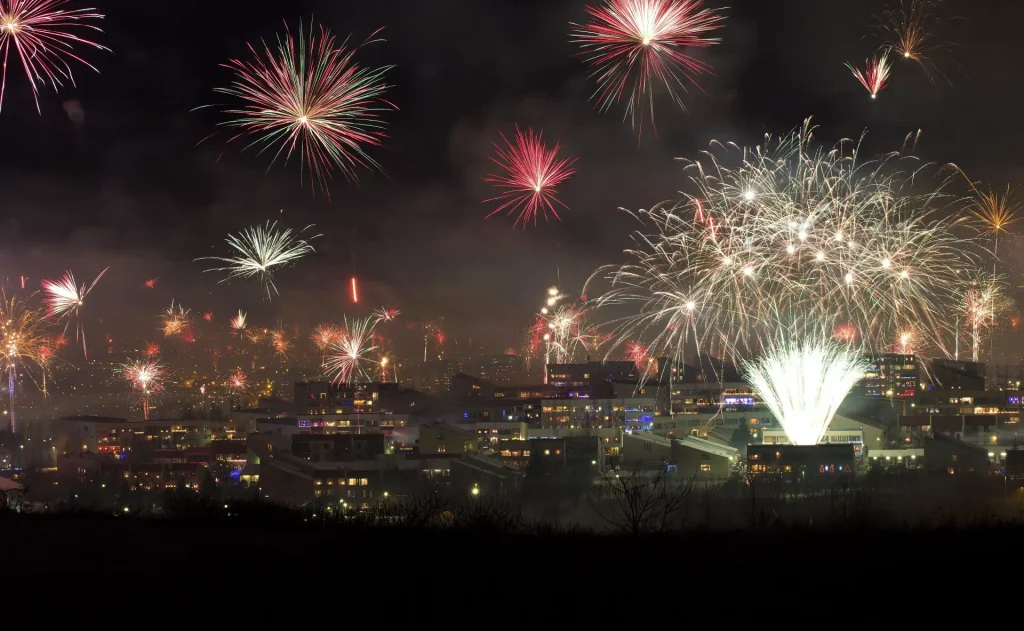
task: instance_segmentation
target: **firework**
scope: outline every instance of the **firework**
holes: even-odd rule
[[[41,370],[42,378],[42,393],[44,398],[48,397],[47,386],[47,375],[49,366],[55,355],[54,348],[47,342],[43,342],[36,354],[36,360]]]
[[[886,87],[890,72],[890,67],[888,62],[887,53],[883,53],[878,57],[866,60],[864,70],[846,63],[847,68],[851,71],[854,76],[869,93],[872,99],[876,98],[878,93]]]
[[[793,445],[815,445],[819,443],[843,400],[852,388],[863,376],[868,366],[859,351],[845,344],[823,341],[805,340],[797,343],[768,345],[761,357],[745,364],[745,378],[758,393],[765,405],[779,421]]]
[[[321,364],[322,366],[326,358],[326,351],[336,342],[340,340],[342,336],[340,331],[333,324],[325,323],[320,323],[309,336],[314,344],[321,352]]]
[[[577,158],[556,158],[561,146],[557,143],[550,151],[543,142],[542,132],[535,134],[531,128],[524,133],[517,126],[514,144],[501,134],[506,147],[494,145],[497,156],[490,159],[505,172],[503,174],[485,176],[484,181],[495,184],[502,191],[497,197],[489,198],[484,202],[501,201],[500,205],[486,216],[489,217],[504,211],[507,216],[517,215],[513,226],[523,225],[524,230],[531,219],[535,225],[541,213],[546,221],[549,211],[556,219],[561,220],[555,205],[568,209],[566,205],[558,199],[556,187],[576,172],[572,167]]]
[[[186,309],[180,304],[175,305],[173,298],[170,305],[161,315],[161,328],[165,337],[171,337],[180,336],[187,331],[190,325],[189,318],[190,314],[190,310]]]
[[[848,322],[835,327],[833,333],[833,337],[838,341],[849,344],[855,342],[857,337],[858,332],[856,326]]]
[[[911,328],[899,332],[895,343],[892,350],[901,354],[907,355],[916,353],[916,347],[917,337],[916,332]]]
[[[231,334],[234,336],[244,337],[247,325],[246,318],[246,314],[240,308],[237,316],[233,317],[230,321]]]
[[[228,387],[232,392],[241,394],[247,392],[248,388],[248,377],[241,369],[237,369],[234,373],[229,376],[228,381]]]
[[[727,145],[715,143],[726,155],[708,151],[701,160],[685,162],[691,190],[680,201],[665,203],[637,215],[655,228],[652,234],[637,234],[626,265],[601,270],[613,285],[597,304],[635,304],[640,312],[614,321],[616,344],[643,338],[661,355],[683,360],[685,355],[751,361],[768,349],[808,348],[807,340],[826,340],[834,335],[854,351],[882,352],[909,321],[923,340],[944,352],[953,327],[948,307],[957,304],[962,271],[973,268],[977,259],[969,239],[956,233],[963,218],[941,188],[915,190],[926,180],[922,165],[905,175],[899,169],[903,162],[897,154],[888,154],[878,162],[858,162],[858,145],[847,140],[832,148],[815,148],[809,120],[802,128],[777,140],[767,137],[763,145],[742,150],[736,160]],[[790,373],[780,372],[774,378],[787,379]],[[824,341],[811,345],[823,350]]]
[[[443,318],[435,320],[424,321],[420,323],[423,332],[424,346],[424,362],[427,362],[429,340],[433,337],[437,342],[435,349],[443,342],[444,336],[443,332],[440,328],[443,322]]]
[[[271,344],[276,352],[283,358],[286,356],[292,345],[289,339],[287,339],[285,331],[279,325],[279,328],[271,332]]]
[[[283,155],[286,163],[296,152],[304,170],[308,170],[311,187],[317,184],[329,196],[327,183],[338,170],[351,182],[356,182],[358,169],[380,169],[380,165],[366,153],[364,147],[379,145],[384,136],[381,112],[397,107],[381,98],[388,87],[383,78],[390,66],[377,69],[361,68],[353,59],[360,46],[350,48],[343,42],[340,46],[328,30],[321,26],[319,36],[311,35],[308,40],[300,22],[297,42],[286,26],[284,36],[278,36],[276,52],[264,43],[262,55],[250,44],[251,59],[233,60],[222,66],[236,74],[232,85],[215,91],[241,100],[242,106],[224,110],[232,118],[222,125],[238,131],[229,141],[244,135],[252,140],[247,147],[258,147],[259,153],[272,152],[271,166]],[[375,32],[363,45],[375,42]]]
[[[1006,191],[1001,194],[992,190],[981,191],[972,183],[971,185],[976,195],[975,203],[971,213],[978,224],[980,236],[991,236],[993,240],[993,273],[995,273],[995,266],[998,260],[998,249],[999,237],[1009,231],[1010,226],[1017,221],[1017,213],[1020,208],[1012,190],[1007,186]]]
[[[127,361],[116,368],[116,372],[126,380],[136,392],[137,397],[136,404],[142,407],[144,414],[144,420],[148,420],[150,409],[151,398],[163,390],[163,382],[164,368],[159,362],[151,359]]]
[[[202,317],[207,322],[212,322],[214,318],[214,314],[211,312],[205,312]]]
[[[32,306],[29,301],[13,297],[8,299],[5,292],[0,288],[0,370],[7,372],[10,403],[9,425],[12,433],[17,430],[15,398],[19,369],[24,371],[31,377],[31,367],[40,365],[40,352],[48,346],[43,331],[46,316],[43,311]]]
[[[161,348],[158,343],[147,342],[145,346],[145,350],[143,351],[143,355],[149,359],[154,359],[159,356]]]
[[[573,24],[570,39],[579,45],[597,85],[595,96],[600,110],[607,111],[614,104],[626,98],[625,117],[630,117],[634,124],[639,116],[642,129],[643,109],[649,109],[652,124],[654,119],[654,93],[656,84],[664,85],[671,100],[686,110],[678,89],[685,93],[687,82],[699,88],[698,77],[713,72],[709,64],[690,55],[687,49],[708,47],[720,41],[706,35],[722,26],[723,16],[703,7],[703,0],[605,0],[600,8],[586,7],[591,21],[582,25]]]
[[[58,281],[46,280],[42,281],[42,287],[47,296],[45,300],[48,306],[48,317],[67,318],[68,322],[65,326],[65,330],[72,320],[76,320],[76,341],[80,338],[83,350],[83,355],[87,360],[87,350],[84,324],[81,317],[85,299],[89,293],[93,289],[109,268],[108,266],[97,276],[91,284],[83,284],[79,287],[76,282],[71,271],[67,270],[62,278]]]
[[[12,48],[18,57],[31,87],[37,110],[41,113],[39,101],[39,84],[50,82],[56,90],[66,80],[75,86],[70,61],[74,61],[98,72],[96,68],[74,52],[74,44],[80,44],[102,50],[110,50],[74,33],[83,30],[102,32],[99,28],[87,22],[104,18],[91,8],[66,10],[62,8],[69,0],[0,0],[0,48],[3,52],[3,78],[0,84],[0,105],[1,109],[6,86],[8,58]]]
[[[641,342],[633,340],[627,343],[625,350],[625,356],[626,360],[631,361],[636,364],[637,368],[643,372],[648,370],[652,360],[648,347],[644,346]]]
[[[580,301],[569,304],[561,304],[567,297],[553,286],[548,291],[544,302],[533,328],[534,336],[543,341],[545,369],[544,380],[547,384],[547,365],[551,363],[563,364],[571,362],[582,352],[592,352],[604,341],[589,320],[591,309]]]
[[[356,380],[372,381],[367,370],[368,366],[375,363],[371,358],[371,354],[378,348],[372,344],[373,330],[377,322],[372,316],[368,318],[350,321],[346,317],[344,325],[345,334],[342,338],[331,345],[330,352],[323,365],[324,372],[335,383],[343,383],[351,385]]]
[[[356,277],[352,276],[350,279],[350,285],[351,297],[353,304],[357,304],[359,301],[359,296]]]
[[[934,82],[936,76],[941,75],[935,57],[945,52],[950,46],[940,39],[940,33],[943,29],[945,21],[941,16],[942,0],[899,0],[898,6],[887,6],[875,20],[875,29],[883,40],[882,49],[918,63],[924,71],[929,80]]]
[[[238,235],[229,235],[226,241],[236,254],[232,257],[202,257],[196,260],[211,260],[225,263],[229,266],[204,270],[208,272],[228,272],[227,276],[219,282],[226,282],[234,278],[258,278],[264,285],[269,300],[272,291],[278,293],[273,280],[273,274],[277,268],[293,262],[315,251],[307,240],[295,238],[313,226],[308,226],[294,236],[291,229],[277,230],[277,222],[269,222],[264,226],[254,226],[243,231]],[[321,235],[314,235],[311,240]]]
[[[971,343],[972,361],[977,363],[980,359],[981,342],[984,332],[995,327],[999,319],[1012,309],[1013,302],[1006,296],[1004,279],[994,277],[990,278],[978,278],[965,287],[959,306],[960,314],[963,318],[966,326],[966,331]]]
[[[401,312],[396,309],[387,309],[385,306],[373,311],[374,317],[380,322],[389,322],[394,320]]]
[[[144,287],[149,288],[155,288],[159,280],[159,276],[155,278],[149,279],[144,282]]]

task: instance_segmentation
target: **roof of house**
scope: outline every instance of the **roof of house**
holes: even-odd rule
[[[8,478],[0,477],[0,491],[5,492],[16,490],[23,490],[24,486]]]

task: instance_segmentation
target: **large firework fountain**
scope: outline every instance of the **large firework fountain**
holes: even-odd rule
[[[677,359],[731,361],[738,364],[794,444],[817,444],[844,397],[864,373],[864,353],[881,352],[911,326],[920,342],[944,354],[955,333],[951,313],[975,267],[974,242],[958,234],[963,220],[956,208],[958,201],[943,192],[944,179],[938,186],[925,186],[929,176],[940,177],[944,169],[931,169],[895,154],[861,164],[858,142],[845,140],[830,148],[815,147],[809,119],[802,127],[778,139],[767,137],[762,145],[743,149],[715,142],[699,159],[684,161],[689,190],[681,198],[635,214],[654,230],[637,234],[626,265],[605,267],[594,275],[611,281],[611,288],[597,301],[602,305],[628,304],[639,310],[615,321],[615,345],[646,338],[652,350]],[[837,336],[839,329],[855,334]]]

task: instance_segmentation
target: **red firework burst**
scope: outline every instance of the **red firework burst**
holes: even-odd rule
[[[864,71],[847,63],[847,67],[852,72],[854,76],[869,93],[872,99],[876,98],[877,94],[886,87],[890,71],[887,54],[883,53],[880,57],[866,60]]]
[[[224,112],[233,117],[223,125],[240,130],[230,141],[244,135],[252,136],[251,144],[273,155],[273,161],[283,155],[286,162],[296,152],[308,170],[311,187],[316,182],[329,197],[327,185],[335,170],[341,171],[349,181],[356,182],[358,168],[380,169],[380,165],[363,150],[366,145],[379,145],[384,135],[380,111],[398,108],[381,97],[388,87],[383,78],[389,67],[374,69],[361,68],[354,60],[356,49],[337,44],[331,32],[321,26],[318,35],[306,36],[300,23],[298,42],[285,25],[284,35],[278,37],[276,52],[264,45],[263,55],[250,45],[252,58],[248,60],[232,60],[222,66],[235,72],[235,78],[230,87],[217,89],[220,93],[238,98],[244,105]],[[378,30],[363,45],[373,42]]]
[[[155,288],[159,279],[159,277],[149,279],[144,282],[144,286],[147,288]]]
[[[496,144],[497,156],[490,159],[506,172],[500,175],[489,175],[483,180],[494,184],[504,192],[484,202],[502,201],[487,217],[503,212],[508,216],[517,215],[514,226],[522,225],[524,229],[531,218],[536,227],[538,214],[542,213],[546,221],[549,211],[556,219],[561,220],[554,204],[569,208],[557,198],[556,187],[574,174],[575,157],[558,159],[559,143],[549,150],[543,142],[542,131],[535,134],[531,128],[524,133],[516,126],[515,144],[511,142],[502,134],[506,149]]]
[[[719,39],[706,37],[707,33],[722,27],[723,16],[703,7],[703,0],[606,0],[600,8],[586,7],[590,20],[584,25],[574,24],[569,38],[579,44],[598,86],[596,93],[599,109],[605,111],[624,98],[628,99],[625,112],[634,122],[639,113],[642,127],[642,101],[648,101],[652,123],[654,119],[653,91],[656,82],[663,84],[672,100],[686,110],[677,88],[686,92],[686,81],[700,89],[697,79],[700,75],[713,73],[711,65],[686,53],[687,48],[704,48],[718,43]]]
[[[229,376],[228,381],[228,385],[231,390],[237,393],[243,393],[247,391],[248,385],[248,379],[246,374],[239,368],[236,372]]]
[[[857,337],[859,332],[856,326],[851,323],[847,323],[839,325],[835,328],[833,334],[836,340],[846,343],[852,343]]]
[[[160,345],[156,343],[147,342],[145,347],[144,354],[147,358],[152,359],[156,358],[160,353]]]
[[[625,357],[628,361],[632,361],[640,370],[645,371],[648,369],[652,361],[652,358],[648,348],[638,341],[631,341],[627,343],[625,350]]]
[[[96,68],[74,53],[73,44],[81,44],[104,50],[110,50],[71,32],[76,29],[88,29],[101,33],[100,28],[84,22],[89,20],[102,19],[103,15],[95,13],[93,9],[61,9],[69,0],[0,0],[0,48],[3,52],[3,79],[0,83],[0,109],[2,104],[6,86],[6,74],[8,57],[12,47],[19,59],[30,84],[37,107],[40,112],[38,89],[40,83],[50,82],[55,89],[63,85],[63,79],[75,85],[69,61],[73,60],[97,72]]]

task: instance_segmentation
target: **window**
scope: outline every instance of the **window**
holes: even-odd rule
[[[711,465],[706,463],[700,465],[700,471],[703,472],[711,472]]]
[[[367,486],[368,484],[368,479],[366,478],[362,478],[359,480],[359,484],[362,486]]]

